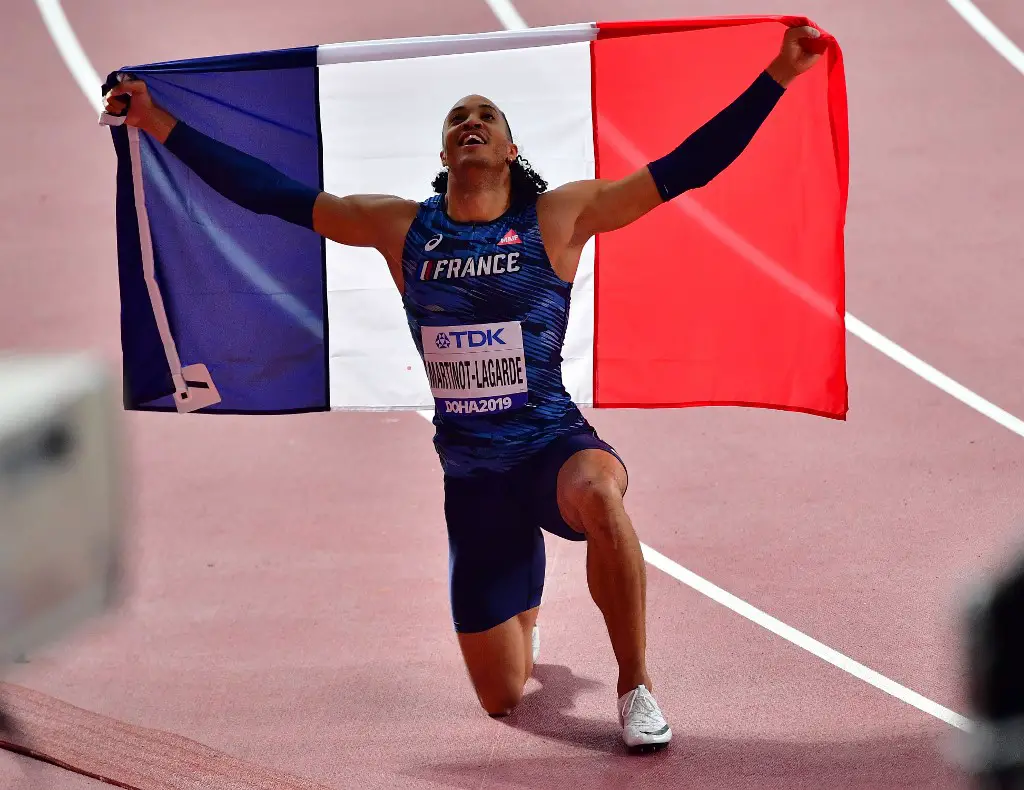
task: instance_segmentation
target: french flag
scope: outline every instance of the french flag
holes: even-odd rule
[[[772,16],[578,24],[516,31],[360,42],[133,66],[120,70],[145,78],[156,101],[198,130],[265,161],[291,177],[335,194],[388,193],[423,201],[439,168],[441,125],[447,109],[462,95],[476,92],[494,99],[508,116],[521,152],[552,186],[580,179],[618,179],[666,153],[741,94],[778,51],[784,25],[809,24],[804,18]],[[562,367],[566,387],[579,405],[629,408],[737,405],[784,409],[844,419],[848,408],[845,345],[844,227],[848,185],[848,124],[842,54],[834,37],[823,34],[824,62],[794,82],[744,153],[712,183],[658,208],[629,227],[595,238],[585,248],[575,283]],[[148,136],[115,124],[111,129],[118,162],[117,216],[125,409],[257,414],[330,410],[431,409],[434,401],[396,289],[378,252],[336,244],[276,218],[252,214],[221,197]],[[508,228],[509,244],[518,242],[517,228]]]

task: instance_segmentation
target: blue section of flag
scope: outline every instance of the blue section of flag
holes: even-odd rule
[[[326,336],[325,242],[319,235],[270,216],[252,214],[217,194],[156,141],[142,134],[142,154],[145,190],[158,280],[182,365],[205,363],[223,400],[206,411],[258,413],[329,409]],[[260,159],[302,183],[323,187],[315,48],[135,67],[121,70],[145,78],[154,99],[176,117],[217,140]],[[118,180],[119,256],[122,286],[122,325],[127,409],[173,409],[166,359],[154,323],[142,273],[130,178]],[[129,169],[127,144],[117,144],[119,129],[114,130],[120,170]]]
[[[198,73],[269,70],[304,69],[316,67],[317,47],[313,46],[239,54],[233,54],[206,58],[170,61],[127,67],[122,72],[140,74],[163,73]]]

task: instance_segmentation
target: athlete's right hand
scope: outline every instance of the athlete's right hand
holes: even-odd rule
[[[168,113],[153,102],[146,83],[141,80],[129,79],[119,83],[104,95],[104,110],[111,115],[120,115],[127,109],[125,120],[126,125],[137,127],[151,134],[163,143],[176,120]]]

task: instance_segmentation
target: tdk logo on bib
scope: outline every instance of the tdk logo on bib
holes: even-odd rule
[[[528,402],[528,387],[521,325],[517,321],[493,324],[440,327],[421,327],[424,364],[437,410],[443,415],[497,413],[521,407]]]
[[[438,334],[435,342],[439,349],[446,349],[451,347],[453,338],[456,349],[469,348],[476,348],[495,345],[507,345],[501,337],[504,327],[495,330],[483,330],[453,331],[449,333]]]

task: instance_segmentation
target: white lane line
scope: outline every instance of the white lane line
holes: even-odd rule
[[[730,610],[855,677],[904,702],[961,730],[970,730],[973,725],[969,719],[884,676],[773,617],[685,568],[646,544],[641,542],[643,554],[648,563]],[[868,343],[927,380],[1023,436],[1024,424],[932,368],[860,321],[847,313],[847,329]],[[785,271],[783,267],[715,218],[715,223],[705,223],[712,232],[739,253],[768,273]],[[805,294],[798,288],[789,287],[791,291],[808,300],[811,305],[820,309],[820,297],[813,293]],[[496,4],[516,11],[509,0],[485,0],[493,10]],[[1004,414],[1011,422],[998,419],[989,410]],[[981,410],[978,401],[988,409]],[[504,22],[503,17],[495,11],[496,15]]]
[[[851,315],[846,313],[847,330],[909,370],[963,403],[1018,435],[1024,438],[1024,421],[993,404],[909,352]]]
[[[510,0],[485,0],[485,1],[494,14],[505,28],[509,30],[521,30],[529,27]]]
[[[700,593],[812,654],[896,698],[961,730],[969,731],[973,725],[970,720],[955,712],[884,676],[773,617],[692,572],[648,546],[642,544],[645,559],[652,565]]]
[[[68,69],[78,84],[82,92],[98,115],[103,110],[101,89],[104,82],[95,70],[80,44],[58,0],[35,0],[37,6],[45,24]]]
[[[1024,74],[1024,52],[1008,37],[970,0],[947,0],[950,6],[981,36],[1001,55],[1022,74]]]

